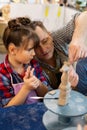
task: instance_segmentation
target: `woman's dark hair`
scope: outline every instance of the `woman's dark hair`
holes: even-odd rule
[[[26,17],[19,17],[10,22],[20,23],[18,24],[20,24],[27,28],[32,28],[30,29],[35,30],[37,26],[41,27],[41,28],[47,32],[49,32],[47,30],[41,21],[31,21],[30,18]]]
[[[8,51],[8,47],[10,43],[12,43],[16,46],[18,47],[22,45],[25,47],[27,47],[29,41],[31,38],[34,42],[34,46],[37,46],[38,45],[40,41],[39,38],[36,33],[35,33],[30,29],[25,28],[25,26],[24,26],[18,22],[17,23],[17,19],[13,19],[12,21],[11,19],[8,23],[8,25],[5,30],[3,36],[3,41],[6,48]],[[26,20],[27,25],[29,23],[27,21],[29,20]]]
[[[34,30],[35,30],[37,26],[38,26],[47,32],[49,32],[47,30],[41,21],[32,21],[29,25],[30,28]]]

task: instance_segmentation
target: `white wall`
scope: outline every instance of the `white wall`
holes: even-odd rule
[[[76,13],[77,11],[66,7],[62,7],[57,4],[26,4],[20,3],[14,4],[16,3],[11,3],[11,8],[10,17],[13,18],[21,16],[27,16],[31,18],[33,20],[39,20],[43,21],[44,24],[49,31],[53,31],[56,30],[61,27],[65,24],[71,19],[72,15]]]
[[[69,20],[73,17],[75,13],[80,12],[72,8],[66,7],[65,10],[65,16],[64,14],[65,18],[65,20],[64,20],[66,25],[67,22],[69,22]]]

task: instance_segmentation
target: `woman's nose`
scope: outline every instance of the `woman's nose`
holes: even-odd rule
[[[46,47],[45,46],[41,44],[40,47],[41,52],[45,52],[46,51]]]

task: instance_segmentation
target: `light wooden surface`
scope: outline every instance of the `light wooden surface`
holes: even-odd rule
[[[4,47],[2,39],[3,34],[5,27],[6,29],[7,23],[7,22],[0,18],[0,53],[6,53],[5,47]]]

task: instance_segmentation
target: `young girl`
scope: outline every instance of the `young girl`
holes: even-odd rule
[[[44,96],[48,90],[46,86],[44,86],[48,84],[47,83],[41,72],[42,72],[41,69],[36,61],[31,61],[33,58],[35,54],[34,49],[39,43],[39,39],[37,35],[32,31],[30,29],[26,29],[21,25],[16,23],[10,22],[8,22],[8,25],[4,32],[3,37],[3,41],[8,53],[6,57],[4,62],[0,64],[0,106],[5,107],[14,105],[18,105],[26,103],[33,103],[37,101],[35,100],[33,100],[29,97],[38,95],[39,96]]]

